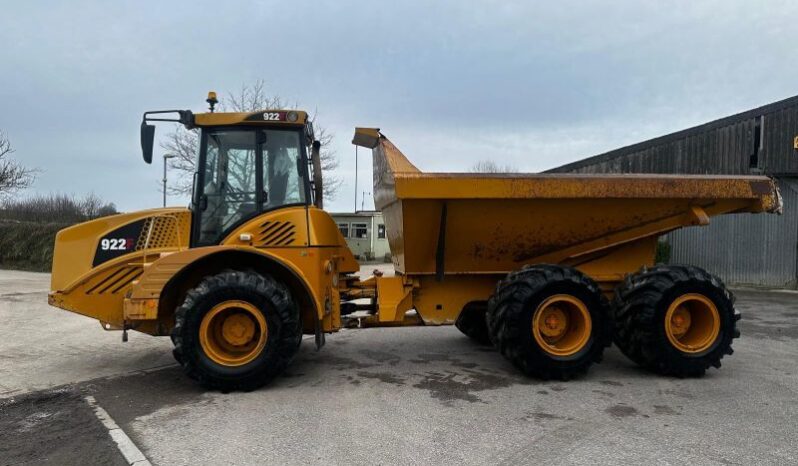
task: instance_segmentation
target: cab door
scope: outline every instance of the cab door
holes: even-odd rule
[[[195,245],[200,246],[217,244],[225,234],[241,222],[257,214],[263,202],[262,169],[262,143],[259,139],[263,137],[261,130],[245,129],[224,129],[204,131],[201,139],[200,164],[204,169],[199,172],[198,182],[201,186],[201,194],[196,204],[194,230]]]

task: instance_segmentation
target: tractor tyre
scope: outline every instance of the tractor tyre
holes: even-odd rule
[[[483,302],[473,302],[466,304],[460,313],[455,323],[456,328],[464,334],[476,342],[485,345],[491,345],[491,341],[488,332],[486,320],[486,315],[487,303]]]
[[[594,281],[576,269],[555,265],[534,265],[510,274],[499,283],[494,294],[489,300],[487,314],[488,331],[491,339],[505,358],[526,374],[543,379],[567,380],[585,373],[592,364],[601,361],[604,349],[611,343],[612,325],[610,321],[607,301]]]
[[[174,346],[173,354],[187,375],[205,387],[226,392],[237,390],[252,390],[266,384],[285,369],[298,351],[302,336],[298,308],[287,288],[272,278],[250,271],[226,271],[206,278],[188,292],[182,304],[176,311],[172,339]]]
[[[700,268],[692,266],[668,265],[649,268],[629,276],[616,290],[612,306],[615,325],[615,343],[626,356],[636,363],[657,373],[679,377],[694,377],[703,375],[709,367],[720,368],[723,356],[732,354],[732,340],[740,335],[736,325],[741,316],[734,308],[734,297],[720,279]]]

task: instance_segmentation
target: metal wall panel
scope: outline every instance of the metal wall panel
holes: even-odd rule
[[[696,174],[746,174],[768,172],[764,167],[765,159],[761,159],[757,167],[750,168],[750,158],[754,151],[755,142],[754,135],[757,119],[748,119],[703,133],[686,136],[685,138],[662,142],[657,145],[605,159],[600,159],[585,165],[576,166],[566,170],[567,166],[552,170],[550,172],[596,173],[673,173]],[[780,162],[779,168],[786,167],[784,163]]]
[[[779,178],[778,183],[784,200],[784,214],[780,216],[760,214],[734,214],[713,218],[707,227],[690,227],[678,230],[668,235],[668,241],[671,245],[671,263],[692,264],[703,268],[719,276],[729,284],[761,286],[798,289],[798,178]]]
[[[783,173],[798,174],[798,153],[794,148],[793,143],[794,137],[798,135],[798,111],[794,108],[788,108],[766,115],[764,119],[763,138],[763,148],[764,166],[767,173]]]
[[[795,176],[798,172],[798,153],[793,146],[794,137],[798,135],[798,96],[705,124],[622,148],[549,170],[548,172],[595,173],[674,173],[697,174],[745,174],[758,173]],[[755,164],[751,165],[751,156],[756,153],[758,157]],[[756,137],[758,131],[761,137],[758,145]]]
[[[731,284],[745,284],[775,287],[798,288],[798,179],[798,153],[792,145],[798,133],[798,95],[784,100],[681,131],[622,148],[549,170],[555,173],[657,173],[710,174],[765,174],[779,176],[785,208],[784,216],[740,214],[714,218],[709,226],[684,229],[668,235],[672,246],[672,262],[695,264],[715,273]]]

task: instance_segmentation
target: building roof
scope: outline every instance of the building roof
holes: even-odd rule
[[[379,215],[383,215],[381,211],[373,210],[360,210],[362,211],[350,212],[330,212],[329,214],[332,216],[347,216],[370,217]]]
[[[650,148],[664,145],[735,124],[743,121],[778,112],[793,107],[798,114],[798,96],[793,96],[779,101],[712,121],[707,123],[634,144],[553,168],[543,173],[551,173],[573,172],[583,168],[608,162],[644,151]],[[792,137],[788,143],[792,144]]]

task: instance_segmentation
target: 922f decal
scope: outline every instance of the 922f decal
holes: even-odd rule
[[[93,264],[95,267],[98,265],[123,255],[131,253],[135,251],[136,245],[146,220],[142,219],[122,226],[106,234],[99,239],[95,253]]]
[[[100,242],[100,246],[101,250],[129,251],[133,249],[135,245],[135,241],[134,238],[103,238]]]

